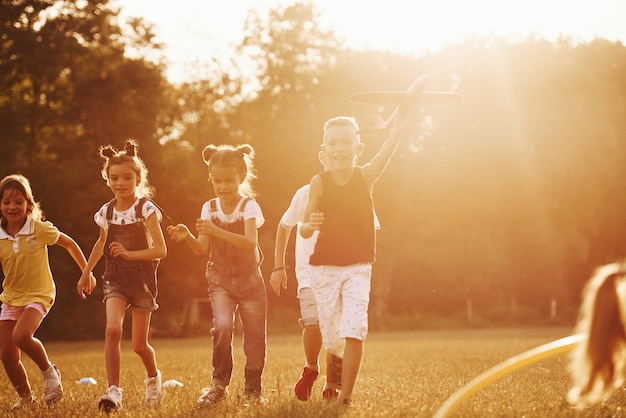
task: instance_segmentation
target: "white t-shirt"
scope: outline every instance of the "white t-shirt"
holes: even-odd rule
[[[252,198],[246,205],[243,212],[243,221],[253,218],[255,219],[256,227],[258,229],[263,225],[265,221],[259,204]],[[241,197],[234,210],[229,214],[225,214],[222,209],[220,199],[216,197],[216,209],[215,214],[220,221],[226,223],[233,223],[238,219],[241,205],[242,203],[247,197]],[[206,201],[202,206],[200,219],[211,219],[210,201]]]
[[[305,239],[300,235],[299,230],[302,223],[308,202],[309,188],[309,183],[298,189],[294,195],[289,206],[281,218],[280,223],[284,228],[291,228],[295,226],[297,227],[295,246],[295,272],[298,285],[297,293],[303,288],[311,287],[311,270],[309,262],[310,257],[314,250],[317,237],[319,231],[315,231],[311,237]],[[375,212],[374,214],[374,222],[376,231],[380,229],[380,224]]]
[[[119,211],[113,208],[112,219],[109,221],[113,224],[120,225],[135,223],[139,220],[135,217],[136,213],[136,206],[139,201],[138,197],[131,207],[124,211]],[[155,212],[157,219],[159,223],[162,221],[162,215],[160,210],[156,207],[154,203],[148,200],[143,204],[142,211],[143,221],[145,226],[145,220]],[[108,231],[108,224],[106,217],[108,203],[107,201],[98,211],[94,216],[95,223],[106,231]],[[149,246],[153,246],[153,240],[149,232],[148,228],[144,228],[146,232],[146,238]]]

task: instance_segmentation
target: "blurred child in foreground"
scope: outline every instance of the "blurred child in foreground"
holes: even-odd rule
[[[617,389],[623,385],[626,365],[626,259],[597,268],[583,290],[583,300],[576,327],[576,331],[586,337],[572,352],[570,366],[574,382],[569,394],[569,400],[579,408],[605,400]]]

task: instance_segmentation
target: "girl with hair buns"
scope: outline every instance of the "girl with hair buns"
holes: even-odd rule
[[[13,174],[3,178],[0,184],[0,263],[4,272],[3,289],[0,298],[2,303],[0,315],[0,356],[8,377],[20,397],[13,409],[25,407],[35,402],[24,366],[20,358],[20,350],[30,357],[39,368],[42,374],[45,390],[45,400],[49,405],[61,399],[63,392],[60,374],[55,365],[50,362],[47,352],[42,343],[34,334],[53,305],[56,297],[56,288],[50,268],[47,247],[55,244],[64,248],[82,270],[86,264],[86,259],[81,249],[73,239],[59,230],[51,222],[45,222],[39,203],[34,200],[33,193],[28,179],[22,175]],[[95,277],[88,275],[85,280],[77,284],[78,295],[85,300],[85,293],[90,294],[95,285]]]
[[[261,380],[266,354],[266,331],[267,299],[265,286],[260,270],[262,258],[258,243],[258,228],[264,224],[264,218],[260,207],[255,200],[251,183],[254,178],[253,163],[254,152],[251,146],[209,145],[203,151],[203,159],[208,168],[210,181],[217,197],[203,203],[200,217],[195,224],[197,237],[183,224],[168,227],[167,231],[175,242],[185,241],[193,252],[199,255],[208,254],[209,258],[206,268],[206,278],[208,282],[208,292],[212,307],[214,327],[212,331],[213,347],[213,367],[212,386],[206,389],[197,402],[199,408],[212,406],[226,398],[233,368],[233,349],[232,344],[235,321],[235,312],[239,312],[243,328],[243,348],[246,359],[244,374],[245,381],[244,394],[247,403],[266,402],[261,396]]]
[[[120,366],[122,331],[126,311],[130,306],[132,314],[132,347],[142,360],[147,372],[145,402],[150,407],[159,406],[161,399],[161,374],[157,367],[155,351],[148,341],[151,315],[157,308],[157,269],[160,259],[166,256],[167,250],[161,226],[162,214],[156,205],[150,200],[154,191],[148,183],[146,166],[136,153],[138,147],[136,141],[128,140],[124,150],[119,151],[110,146],[100,148],[100,156],[105,160],[101,174],[116,197],[103,205],[93,217],[100,228],[99,237],[94,245],[81,279],[86,280],[101,257],[105,255],[105,271],[103,277],[104,298],[106,317],[105,342],[105,359],[108,382],[107,394],[100,398],[98,408],[107,412],[120,409],[122,405],[121,370]]]

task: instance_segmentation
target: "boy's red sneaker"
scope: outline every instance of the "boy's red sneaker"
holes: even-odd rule
[[[331,400],[335,400],[338,398],[339,394],[338,390],[331,387],[328,387],[322,391],[322,398],[329,401]]]
[[[294,385],[294,390],[296,397],[300,400],[305,401],[309,399],[314,382],[318,376],[319,372],[314,370],[307,367],[304,367],[300,377]]]

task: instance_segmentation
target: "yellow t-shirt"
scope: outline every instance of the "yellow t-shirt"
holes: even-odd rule
[[[61,234],[52,223],[36,221],[29,217],[22,229],[14,238],[0,227],[0,263],[4,272],[3,291],[0,295],[0,301],[14,306],[24,306],[36,302],[41,303],[46,310],[50,309],[54,302],[56,294],[56,290],[49,263],[47,246],[56,244]]]

